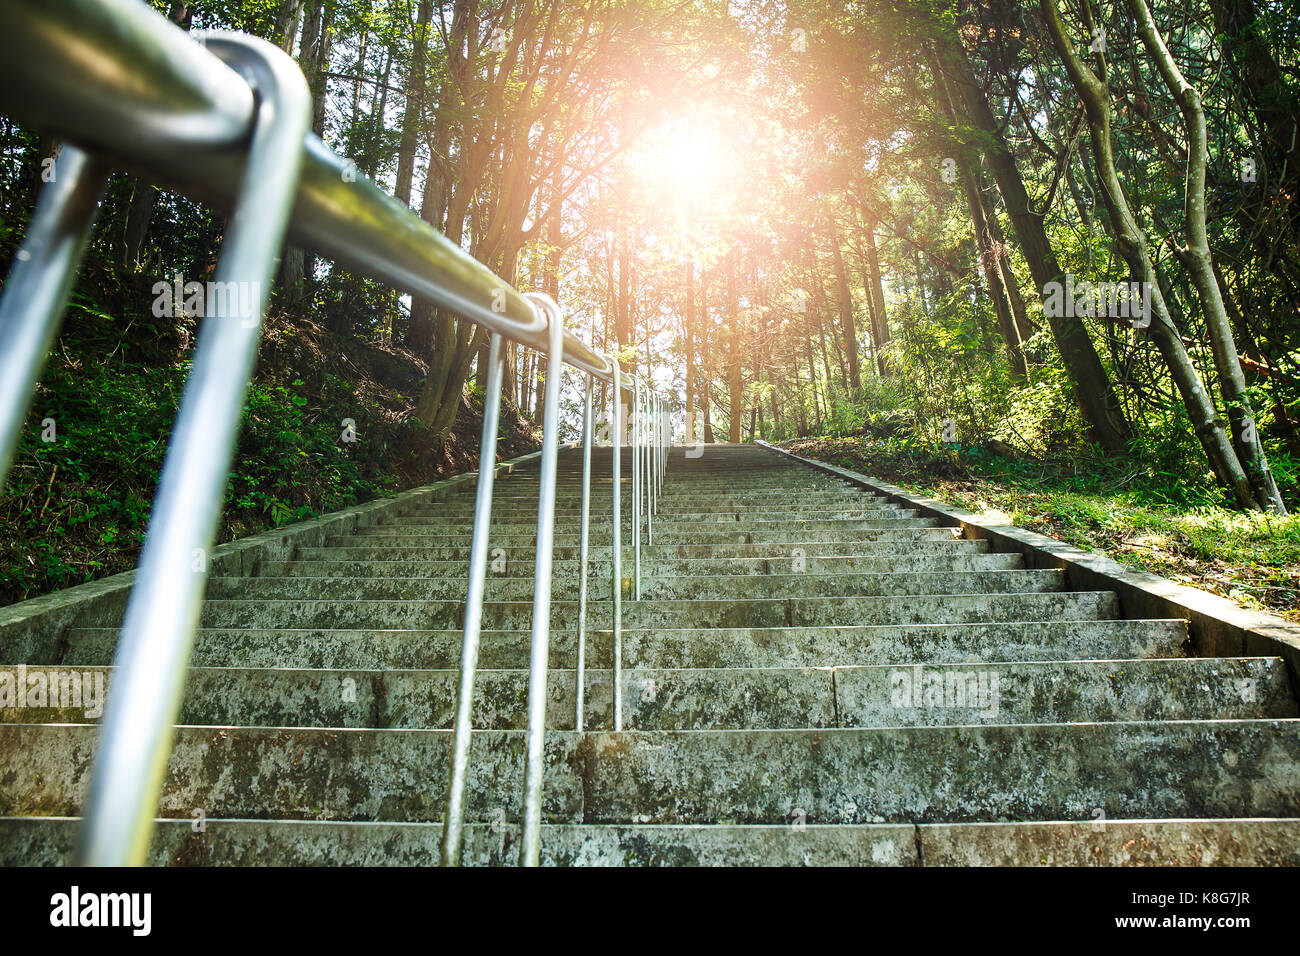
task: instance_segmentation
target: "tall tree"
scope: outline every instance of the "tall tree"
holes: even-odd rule
[[[1116,246],[1136,279],[1149,291],[1151,308],[1149,332],[1161,352],[1180,393],[1190,419],[1215,474],[1244,508],[1255,504],[1251,486],[1207,390],[1187,352],[1170,312],[1148,250],[1147,240],[1128,203],[1114,161],[1108,88],[1105,82],[1106,59],[1104,49],[1095,49],[1100,75],[1084,64],[1062,19],[1055,0],[1039,0],[1049,34],[1084,105],[1103,197],[1116,234]],[[1090,36],[1097,27],[1086,6],[1084,26]]]
[[[1286,514],[1286,509],[1274,480],[1260,438],[1225,303],[1216,274],[1208,239],[1205,195],[1208,152],[1206,115],[1199,92],[1185,79],[1158,30],[1145,0],[1126,0],[1137,24],[1139,35],[1169,91],[1179,105],[1188,145],[1185,186],[1186,245],[1175,250],[1188,270],[1199,295],[1222,392],[1232,426],[1235,449],[1247,475],[1256,504],[1263,510]]]
[[[966,119],[983,134],[988,145],[984,156],[995,179],[1035,282],[1042,288],[1065,278],[1044,229],[1041,215],[1033,210],[1023,179],[959,40],[946,34],[940,37],[936,46],[947,79],[960,95]],[[1072,315],[1046,316],[1064,365],[1072,380],[1076,398],[1096,441],[1109,451],[1125,450],[1132,434],[1109,377],[1081,319]]]

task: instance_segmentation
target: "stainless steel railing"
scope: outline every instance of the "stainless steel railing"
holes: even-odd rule
[[[109,167],[121,167],[231,213],[214,280],[253,290],[242,311],[204,322],[168,451],[114,662],[116,669],[95,756],[77,860],[95,866],[144,863],[202,602],[207,569],[276,256],[286,236],[381,282],[431,301],[489,329],[491,340],[448,800],[442,854],[445,863],[459,860],[493,483],[504,339],[548,354],[543,427],[520,862],[538,863],[561,373],[565,363],[585,373],[578,681],[583,682],[593,379],[610,383],[613,423],[613,632],[615,660],[615,730],[621,730],[621,493],[622,397],[632,394],[635,569],[639,597],[641,488],[647,490],[646,532],[662,476],[665,400],[565,329],[560,308],[544,295],[519,293],[309,135],[310,95],[295,62],[274,45],[241,34],[185,34],[138,0],[0,0],[0,110],[27,126],[65,141],[0,299],[0,482],[7,472],[44,357],[52,341],[91,228]]]

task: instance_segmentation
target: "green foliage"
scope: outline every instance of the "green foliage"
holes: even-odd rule
[[[0,547],[0,600],[13,600],[78,583],[131,566],[143,538],[167,440],[189,366],[185,363],[154,365],[109,362],[102,360],[75,364],[55,360],[46,371],[0,506],[7,533]],[[257,381],[249,388],[238,446],[227,489],[221,540],[303,519],[390,493],[397,480],[390,470],[390,443],[399,439],[405,426],[386,424],[379,408],[359,401],[350,383],[326,373],[317,394],[309,394],[302,379]],[[341,441],[343,417],[355,419],[359,441],[351,444]],[[42,441],[42,420],[54,419],[54,442]]]
[[[342,442],[342,417],[355,417],[355,400],[349,402],[346,383],[330,375],[324,405],[337,411],[339,424],[336,428],[331,417],[322,419],[310,411],[301,378],[288,383],[257,384],[250,388],[238,450],[237,464],[227,492],[227,504],[237,516],[261,516],[274,527],[378,497],[392,484],[393,476],[369,467],[359,456],[361,442]]]

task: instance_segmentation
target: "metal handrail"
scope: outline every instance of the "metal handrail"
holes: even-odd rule
[[[195,360],[174,426],[139,565],[138,584],[131,590],[116,655],[113,693],[109,695],[93,766],[80,850],[80,861],[97,866],[144,859],[184,686],[185,674],[200,616],[210,550],[220,517],[228,470],[240,426],[246,389],[255,364],[260,328],[300,166],[301,143],[311,124],[311,97],[304,77],[291,58],[269,42],[241,35],[211,36],[209,47],[245,72],[258,104],[241,196],[229,221],[213,281],[249,284],[250,296],[238,295],[237,314],[202,324]]]
[[[622,545],[621,468],[624,424],[623,407],[620,394],[611,389],[611,411],[614,429],[611,436],[612,456],[611,464],[612,532],[611,556],[613,563],[611,578],[611,594],[613,609],[612,634],[613,673],[612,686],[615,732],[622,732]],[[614,368],[617,373],[620,367],[614,357]],[[579,670],[578,681],[582,682],[582,674]]]
[[[613,384],[613,629],[615,648],[615,730],[621,730],[621,497],[622,395],[632,393],[636,432],[631,449],[635,488],[647,487],[647,528],[662,478],[663,454],[650,447],[655,433],[636,405],[642,395],[661,411],[668,403],[564,328],[560,308],[547,297],[518,292],[308,134],[311,100],[302,74],[289,56],[268,42],[234,34],[187,34],[136,0],[0,0],[0,112],[66,142],[19,252],[0,301],[0,398],[0,483],[8,468],[43,359],[52,341],[94,218],[108,168],[115,165],[232,213],[214,279],[252,286],[250,307],[230,321],[205,321],[173,433],[115,660],[116,671],[95,758],[78,859],[93,865],[143,863],[201,607],[207,568],[276,256],[286,236],[393,288],[426,298],[488,329],[491,339],[452,766],[467,761],[492,493],[504,339],[547,353],[554,371],[546,383],[538,525],[521,863],[538,862],[560,377],[565,363],[585,373],[581,647],[585,639],[586,535],[590,482],[592,380]],[[443,848],[444,863],[459,859],[463,805],[453,771]],[[639,597],[640,494],[634,532]]]
[[[38,372],[56,336],[59,323],[96,215],[108,169],[71,145],[63,149],[54,165],[54,178],[43,191],[5,286],[5,296],[0,302],[0,325],[6,347],[0,354],[0,485],[7,474],[36,384]]]

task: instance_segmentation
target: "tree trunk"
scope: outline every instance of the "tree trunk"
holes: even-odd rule
[[[1064,276],[1046,236],[1041,217],[1032,210],[1024,183],[965,53],[954,37],[940,44],[942,61],[964,104],[966,116],[976,128],[986,134],[991,144],[985,157],[993,174],[1035,281],[1041,289]],[[1131,438],[1131,432],[1111,383],[1082,321],[1076,316],[1047,317],[1065,367],[1074,385],[1077,400],[1095,440],[1109,451],[1123,451]]]
[[[137,177],[129,209],[125,232],[121,265],[124,271],[139,271],[141,267],[140,257],[150,226],[154,210],[157,190],[153,185]]]
[[[857,333],[854,321],[852,298],[845,266],[840,246],[838,235],[833,229],[830,236],[838,291],[838,302],[850,385],[855,398],[861,394],[861,381],[859,365]]]
[[[1243,99],[1256,120],[1263,149],[1257,173],[1261,182],[1266,180],[1275,185],[1277,194],[1295,200],[1296,182],[1300,177],[1300,106],[1290,84],[1269,47],[1265,28],[1259,20],[1255,0],[1210,0],[1209,6],[1224,59],[1235,82],[1234,89]],[[1293,212],[1286,217],[1287,231],[1294,235],[1298,222]],[[1270,240],[1277,237],[1261,237]]]
[[[1021,382],[1028,382],[1029,370],[1022,349],[1021,333],[1012,310],[1012,304],[1002,272],[1002,260],[998,250],[994,247],[977,178],[981,170],[964,150],[956,149],[955,161],[959,168],[974,230],[977,256],[988,286],[989,296],[993,304],[1000,333],[1006,347],[1013,375]],[[935,64],[936,94],[949,121],[956,124],[956,106],[936,60]]]
[[[875,238],[875,222],[869,219],[864,224],[863,234],[870,276],[869,286],[873,304],[873,334],[875,339],[878,374],[885,375],[888,371],[888,364],[884,350],[890,341],[887,316],[881,275]]]
[[[631,341],[630,300],[630,271],[628,242],[626,232],[620,228],[618,256],[619,268],[618,293],[616,305],[615,331],[619,352],[623,351]],[[636,371],[635,359],[632,359],[629,370],[633,375]]]
[[[136,178],[128,213],[122,251],[121,266],[124,271],[138,272],[141,267],[141,253],[151,225],[158,189],[144,179]],[[191,25],[192,17],[186,3],[174,2],[170,5],[168,18],[182,29],[188,31]],[[293,26],[296,31],[296,8],[302,1],[298,0],[291,5],[295,8]],[[49,154],[42,151],[41,158]]]
[[[810,372],[810,378],[809,382],[812,396],[815,429],[820,433],[822,424],[822,413],[816,379],[817,375],[815,356],[812,345],[812,333],[811,322],[808,314],[805,310],[804,317],[804,327],[805,331],[804,340]]]
[[[691,443],[695,437],[695,391],[696,393],[694,341],[696,322],[694,284],[694,263],[689,259],[686,264],[686,294],[684,326],[685,396],[686,430],[686,442]]]
[[[303,0],[282,0],[277,16],[275,34],[278,45],[284,52],[292,54],[293,44],[296,38]]]
[[[563,153],[558,151],[555,161],[555,169],[552,175],[550,202],[547,211],[549,218],[547,230],[547,245],[544,258],[544,291],[556,302],[560,302],[560,275],[563,244]],[[545,388],[545,377],[549,372],[549,365],[544,356],[539,355],[537,359],[537,371],[536,402],[533,418],[540,426],[544,416]]]
[[[1217,260],[1212,263],[1217,281],[1222,292],[1225,305],[1247,359],[1254,367],[1250,369],[1254,383],[1267,387],[1272,401],[1273,431],[1284,443],[1290,456],[1294,458],[1300,458],[1300,433],[1280,397],[1274,383],[1266,369],[1271,363],[1264,355],[1246,320],[1236,294],[1221,271]]]
[[[443,230],[451,192],[454,186],[453,173],[447,156],[451,142],[455,80],[449,76],[440,88],[434,114],[434,126],[429,141],[430,162],[426,176],[421,205],[421,217],[436,229]],[[434,307],[431,301],[413,296],[406,344],[419,355],[426,355],[433,346],[434,334]],[[468,25],[468,7],[463,1],[456,4],[449,41],[449,60],[453,64],[459,61]],[[480,367],[485,375],[487,360],[484,354]]]
[[[1029,368],[1023,352],[1021,334],[1016,321],[1002,268],[1003,262],[994,246],[978,185],[968,160],[959,160],[975,233],[978,256],[988,285],[1000,332],[1006,347],[1014,376],[1023,383],[1029,380]]]
[[[1214,473],[1243,507],[1255,507],[1250,485],[1210,397],[1188,355],[1169,311],[1147,248],[1146,240],[1131,211],[1115,168],[1110,130],[1109,94],[1104,82],[1083,63],[1062,20],[1055,0],[1039,0],[1052,40],[1084,105],[1101,188],[1116,235],[1116,246],[1135,276],[1150,288],[1150,333],[1164,357]]]
[[[730,406],[729,417],[729,442],[740,443],[742,435],[743,394],[741,345],[734,271],[734,260],[735,256],[734,251],[727,254],[726,263],[726,312],[728,328],[728,377]]]
[[[1217,281],[1207,233],[1205,185],[1208,156],[1206,118],[1200,95],[1185,79],[1159,33],[1145,0],[1126,0],[1137,23],[1139,35],[1171,95],[1180,104],[1188,145],[1185,186],[1185,208],[1188,243],[1179,256],[1187,267],[1200,298],[1221,390],[1233,431],[1235,449],[1248,478],[1256,504],[1263,510],[1285,515],[1286,509],[1270,469],[1260,438],[1225,304]]]
[[[326,10],[324,0],[309,0],[302,23],[302,35],[299,49],[298,62],[308,82],[313,102],[313,131],[319,135],[323,132],[325,89],[325,74],[328,70],[329,24],[333,14],[333,6]],[[289,245],[285,249],[279,272],[281,294],[286,304],[292,308],[302,308],[307,302],[307,287],[310,271],[307,256],[301,248]]]
[[[423,126],[423,103],[425,91],[426,57],[427,41],[432,12],[432,0],[419,0],[406,88],[406,99],[398,151],[395,185],[395,195],[405,206],[410,204],[416,152],[420,132]]]
[[[1022,342],[1037,333],[1038,329],[1029,317],[1010,257],[1009,247],[999,219],[996,203],[995,191],[988,187],[981,165],[975,172],[990,238],[991,246],[996,256],[1017,329]]]

